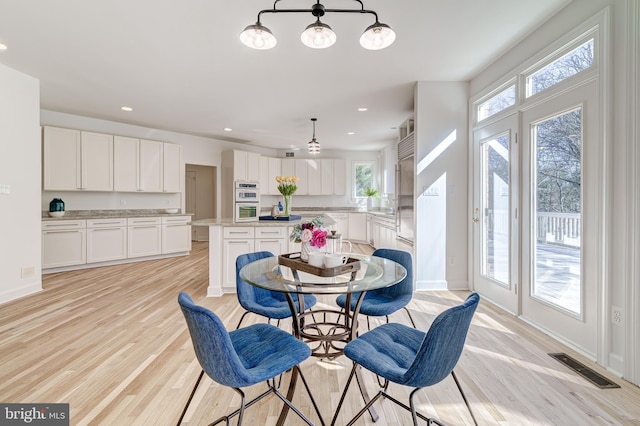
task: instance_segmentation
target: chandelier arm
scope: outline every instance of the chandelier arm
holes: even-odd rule
[[[313,9],[263,9],[258,14],[257,22],[260,23],[260,18],[263,13],[270,13],[274,14],[279,13],[313,13]],[[324,12],[327,13],[353,13],[370,14],[374,15],[376,23],[378,23],[378,16],[376,12],[372,10],[360,9],[325,9]]]

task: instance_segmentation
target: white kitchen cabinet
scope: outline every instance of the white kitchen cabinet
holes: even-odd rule
[[[225,166],[225,162],[230,161],[228,165],[232,166],[232,180],[235,181],[260,182],[260,154],[253,152],[237,150],[232,150],[223,152],[223,167]]]
[[[125,259],[127,256],[127,218],[115,218],[113,219],[90,219],[86,221],[87,231],[86,230],[87,259],[87,263],[92,263]]]
[[[45,126],[44,130],[43,147],[43,190],[63,190],[74,191],[78,190],[99,191],[113,191],[113,139],[111,135]]]
[[[307,190],[309,195],[322,195],[322,175],[321,160],[317,159],[306,159],[307,167],[307,183],[308,181]]]
[[[396,248],[397,246],[396,238],[395,219],[390,217],[374,216],[372,230],[373,246],[376,248]]]
[[[162,231],[161,239],[162,241],[162,254],[181,252],[191,250],[191,233],[190,216],[170,216],[170,217],[161,217]]]
[[[286,227],[260,227],[255,229],[255,251],[268,251],[272,253],[276,256],[286,253],[288,248],[288,236]]]
[[[296,195],[308,195],[308,165],[307,160],[303,159],[295,159],[295,171],[294,175],[298,177],[297,188]]]
[[[139,170],[140,176],[140,184],[139,191],[150,192],[163,192],[163,156],[164,146],[163,142],[154,141],[141,139],[139,147],[140,151],[140,166]]]
[[[296,174],[295,164],[296,160],[292,158],[284,158],[282,159],[281,160],[281,175],[284,176],[295,176]]]
[[[139,191],[140,187],[139,180],[140,156],[139,147],[139,139],[120,136],[114,136],[114,191],[123,192],[134,192]]]
[[[113,163],[114,177],[113,191],[122,192],[181,192],[182,158],[182,146],[178,144],[173,144],[156,141],[144,140],[120,136],[115,136],[113,142],[114,159]]]
[[[254,233],[254,227],[225,227],[223,231],[222,271],[222,287],[232,288],[236,288],[236,275],[235,266],[237,257],[243,254],[250,253],[255,251]]]
[[[300,252],[301,250],[301,243],[293,241],[291,241],[289,237],[293,231],[294,227],[292,226],[288,226],[287,229],[287,249],[286,253],[291,253]]]
[[[320,165],[321,175],[321,195],[333,195],[335,190],[334,187],[334,159],[320,159],[321,167]]]
[[[341,159],[334,159],[334,174],[333,172],[334,179],[334,195],[346,195],[346,164],[345,160]]]
[[[349,239],[349,213],[330,213],[329,216],[337,223],[329,228],[333,229],[331,230],[336,230],[336,233],[342,235],[345,240]]]
[[[140,218],[128,218],[127,222],[128,226],[128,258],[132,258],[139,257],[157,255],[161,254],[161,221],[160,217],[142,217]]]
[[[113,135],[88,132],[82,131],[81,136],[81,189],[91,191],[113,191]]]
[[[264,157],[260,156],[260,191],[261,195],[280,195],[277,186],[276,177],[281,175],[281,159],[272,157]]]
[[[162,170],[163,180],[163,191],[169,193],[176,193],[181,192],[181,177],[183,173],[182,170],[182,146],[178,144],[163,143],[163,166]]]
[[[58,220],[54,221],[46,221],[42,223],[42,269],[84,264],[86,263],[86,222],[83,220]]]
[[[348,239],[354,241],[367,242],[367,213],[363,212],[356,213],[348,213]]]

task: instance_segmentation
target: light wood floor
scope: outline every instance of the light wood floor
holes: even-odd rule
[[[188,291],[196,302],[213,310],[223,319],[229,329],[235,327],[242,313],[234,295],[206,299],[207,275],[207,243],[195,243],[191,256],[47,275],[43,277],[44,291],[0,306],[0,402],[70,402],[72,425],[175,425],[200,369],[194,355],[186,324],[177,304],[179,291]],[[465,349],[456,369],[480,425],[640,425],[640,389],[617,378],[536,330],[482,300],[471,327]],[[343,357],[332,363],[310,358],[301,365],[328,424],[331,419],[349,372],[349,362]],[[418,409],[451,425],[473,424],[452,379],[448,379],[419,393]],[[184,425],[203,425],[236,408],[240,400],[236,393],[205,378],[194,398]],[[420,329],[426,329],[439,312],[462,301],[467,292],[442,292],[416,293],[409,307]],[[600,390],[548,356],[549,352],[567,352],[621,385],[620,389]],[[246,425],[273,425],[282,405],[274,396],[246,410]],[[407,425],[411,417],[389,401],[375,404],[380,416],[379,425]],[[352,387],[338,423],[343,425],[362,405],[357,389]],[[293,401],[314,423],[318,421],[300,384]],[[391,385],[390,392],[405,401],[410,389]],[[364,372],[366,384],[372,394],[376,389],[375,378]],[[408,324],[406,313],[400,312],[392,316],[391,320]],[[264,390],[264,384],[246,390],[249,398]],[[290,411],[286,424],[297,425],[303,423]],[[321,298],[320,303],[333,306],[333,298]],[[363,416],[358,424],[373,424],[368,416]],[[251,316],[245,324],[263,320]]]

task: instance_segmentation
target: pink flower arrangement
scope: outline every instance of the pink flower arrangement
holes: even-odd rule
[[[295,226],[291,235],[290,236],[290,241],[301,242],[309,242],[312,247],[323,248],[326,244],[326,239],[328,232],[322,228],[323,224],[321,217],[316,217],[311,222],[299,224]]]

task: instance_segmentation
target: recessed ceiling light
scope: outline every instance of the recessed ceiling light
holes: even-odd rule
[[[230,128],[227,127],[223,129],[225,132],[230,132],[234,129]]]
[[[359,110],[357,111],[364,112],[368,110],[368,108],[366,107],[361,107],[357,109]]]
[[[131,107],[123,106],[122,105],[121,110],[129,112],[133,111],[133,108]]]
[[[8,49],[9,48],[5,45],[1,43],[0,44],[0,51],[3,51]]]
[[[354,135],[356,133],[354,132],[349,132],[346,134],[350,135]]]

